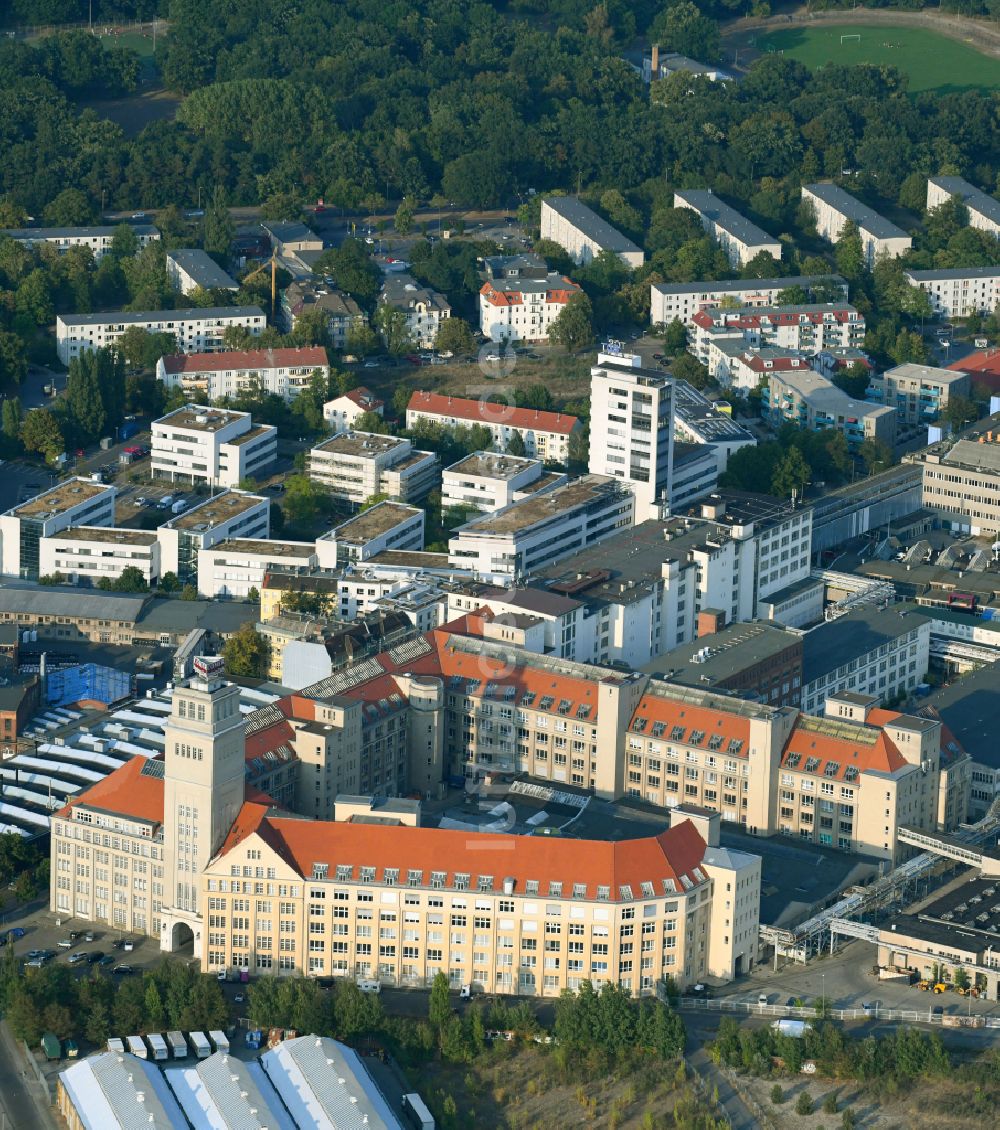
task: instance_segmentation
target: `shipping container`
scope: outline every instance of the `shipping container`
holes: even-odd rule
[[[140,1036],[136,1035],[132,1036],[128,1036],[126,1040],[129,1052],[138,1058],[144,1059],[148,1059],[148,1051],[146,1045]]]
[[[146,1035],[146,1039],[154,1060],[160,1062],[167,1060],[170,1055],[167,1044],[161,1035],[157,1033],[151,1033]]]
[[[402,1106],[408,1122],[416,1130],[435,1130],[435,1120],[419,1094],[415,1093],[407,1093],[402,1096]]]
[[[200,1059],[209,1057],[212,1053],[210,1044],[207,1038],[203,1032],[190,1032],[188,1038],[190,1046],[194,1055]]]
[[[124,1054],[125,1050],[124,1042],[121,1039],[112,1037],[107,1040],[107,1051],[117,1054]]]
[[[218,1030],[213,1030],[208,1032],[208,1037],[215,1051],[225,1054],[229,1053],[230,1048],[228,1039],[222,1031]]]
[[[180,1031],[171,1031],[166,1034],[166,1039],[172,1051],[173,1058],[178,1059],[187,1057],[188,1051],[188,1047],[183,1035]]]

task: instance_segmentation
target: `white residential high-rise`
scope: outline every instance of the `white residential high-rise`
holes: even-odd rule
[[[591,423],[589,473],[623,478],[636,498],[635,523],[661,516],[670,499],[673,455],[673,381],[658,371],[642,368],[640,356],[601,351],[591,373]]]
[[[193,938],[195,954],[199,953],[203,911],[199,903],[200,875],[211,858],[219,851],[243,804],[245,785],[245,739],[238,687],[223,680],[223,660],[201,657],[195,659],[195,677],[174,689],[172,714],[165,730],[163,831],[164,877],[161,948],[172,953]]]

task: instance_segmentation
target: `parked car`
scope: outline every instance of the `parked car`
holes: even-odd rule
[[[126,964],[122,964],[114,967],[112,971],[113,975],[131,975],[133,972],[133,967]]]
[[[71,948],[75,943],[75,938],[66,938],[58,941],[57,943],[58,947],[62,948],[67,949]]]
[[[82,951],[78,951],[68,955],[68,962],[71,966],[87,960],[89,955]]]
[[[99,967],[106,967],[114,964],[115,958],[111,955],[103,955],[97,963]]]
[[[87,957],[88,964],[93,965],[100,963],[106,959],[106,955],[101,951],[92,951]]]

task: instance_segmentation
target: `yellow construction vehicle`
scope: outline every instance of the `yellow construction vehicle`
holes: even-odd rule
[[[922,991],[929,991],[931,987],[931,983],[926,980],[921,980],[918,984],[918,988]]]
[[[942,994],[946,992],[950,986],[945,983],[938,982],[933,985],[933,994]]]
[[[241,284],[246,284],[265,271],[270,265],[271,273],[271,319],[273,323],[275,317],[276,301],[276,273],[278,265],[276,250],[273,250],[270,259],[264,262],[257,268],[241,280]]]

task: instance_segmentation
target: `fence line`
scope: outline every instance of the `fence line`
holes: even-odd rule
[[[931,1005],[925,1010],[903,1010],[887,1008],[880,1005],[872,1005],[865,1008],[841,1009],[826,1007],[822,1015],[826,1018],[842,1021],[875,1018],[889,1021],[933,1023],[945,1027],[1000,1028],[1000,1016],[933,1014]],[[816,1008],[776,1005],[762,1005],[747,1001],[682,997],[676,1003],[676,1008],[697,1011],[711,1011],[739,1013],[780,1018],[794,1018],[814,1021],[822,1016]]]
[[[729,1068],[720,1064],[718,1068],[720,1072],[727,1080],[744,1103],[755,1117],[761,1130],[777,1130],[776,1126],[767,1113],[743,1084],[743,1082],[737,1074]]]

